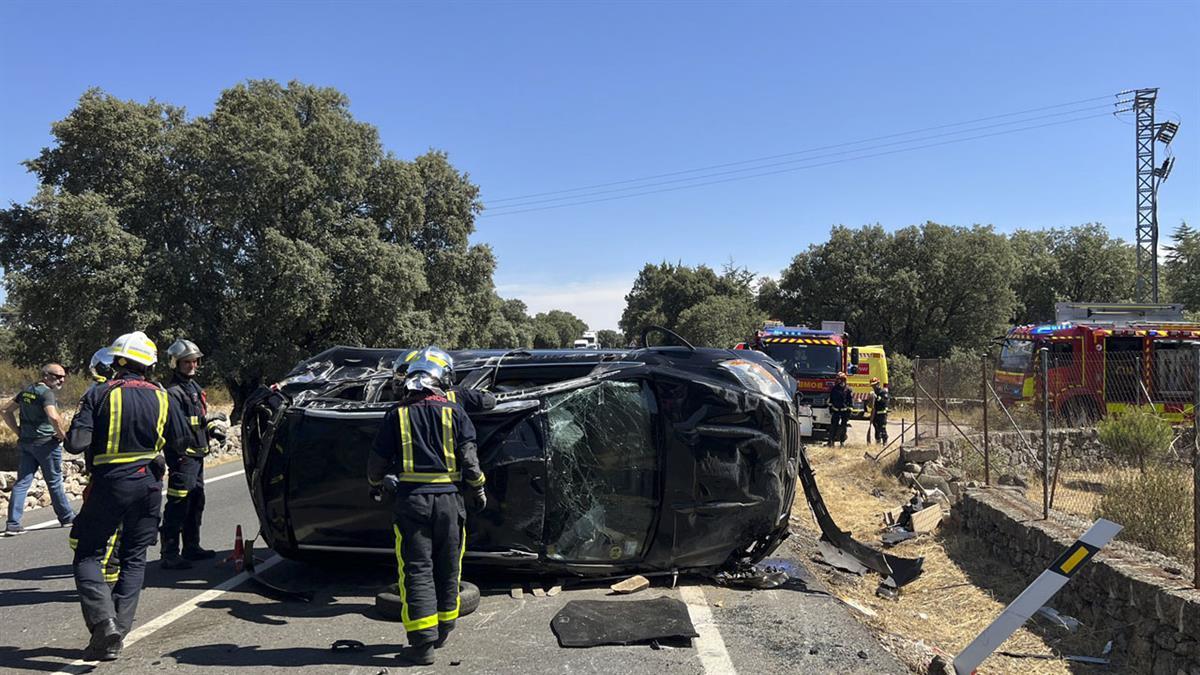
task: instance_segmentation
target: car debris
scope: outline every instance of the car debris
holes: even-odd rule
[[[690,646],[693,638],[699,637],[691,620],[686,604],[677,599],[664,596],[651,600],[625,600],[619,601],[571,600],[552,618],[551,627],[561,647],[589,647],[603,645],[628,645],[657,643],[664,645]]]
[[[881,537],[882,543],[886,546],[893,546],[918,537],[919,535],[933,531],[941,522],[943,515],[940,503],[925,492],[919,491],[914,493],[909,502],[883,513],[883,521],[887,527]]]
[[[733,569],[723,570],[712,576],[712,580],[716,585],[764,590],[778,587],[786,583],[791,577],[789,571],[781,566],[763,562],[752,565],[742,564]]]
[[[1065,629],[1072,632],[1078,629],[1082,624],[1079,620],[1074,617],[1060,613],[1050,606],[1042,606],[1037,610],[1036,614],[1047,619],[1054,625]]]
[[[1075,655],[1045,654],[1036,653],[1016,652],[1005,651],[1001,650],[996,652],[997,654],[1014,658],[1027,658],[1047,660],[1058,660],[1088,664],[1093,665],[1110,665],[1110,660],[1106,658]]]
[[[616,594],[630,594],[638,592],[647,588],[650,586],[650,581],[645,577],[638,574],[620,582],[611,585],[610,590]]]

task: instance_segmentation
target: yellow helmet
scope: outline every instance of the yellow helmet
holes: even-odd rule
[[[157,346],[142,331],[137,331],[119,336],[113,343],[110,348],[113,360],[117,365],[122,365],[121,360],[124,359],[138,363],[148,367],[153,366],[157,361]]]

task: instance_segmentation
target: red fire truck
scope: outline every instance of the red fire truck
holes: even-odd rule
[[[1193,389],[1196,378],[1196,345],[1200,343],[1200,324],[1185,319],[1181,305],[1152,305],[1057,303],[1055,324],[1018,326],[1006,334],[993,382],[997,393],[1006,403],[1040,399],[1037,353],[1046,347],[1050,404],[1055,415],[1082,424],[1110,413],[1120,413],[1132,407],[1151,405],[1165,418],[1178,424],[1194,416]]]
[[[826,434],[830,423],[829,393],[835,383],[837,372],[852,372],[858,362],[858,348],[847,349],[848,337],[845,333],[786,326],[774,322],[768,324],[745,343],[736,348],[749,348],[764,352],[780,363],[797,382],[799,414],[802,436],[812,436],[816,430]]]

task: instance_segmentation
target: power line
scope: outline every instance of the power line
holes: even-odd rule
[[[842,143],[816,147],[802,150],[725,163],[645,176],[640,178],[620,180],[577,187],[488,200],[488,204],[498,204],[502,202],[519,201],[531,198],[573,192],[577,192],[693,173],[748,164],[854,145],[960,126],[964,126],[981,122],[1055,109],[1117,97],[1127,92],[1117,93],[995,115],[878,136]]]
[[[834,160],[807,165],[690,184],[574,202],[494,213],[483,212],[480,218],[499,217],[524,213],[570,207],[675,191],[787,173],[882,156],[998,136],[1030,130],[1066,124],[1109,116],[1116,113],[1127,112],[1127,110],[1119,110],[1114,113],[1104,113],[1063,120],[974,136],[903,148]]]
[[[1037,120],[1076,114],[1111,106],[1107,105],[1093,106],[1005,122],[896,141],[819,155],[815,155],[748,167],[698,175],[609,189],[521,202],[491,207],[484,205],[494,212],[506,209],[513,209],[551,203],[624,192],[685,182],[707,178],[741,174],[747,172],[782,166],[899,145],[904,145],[962,134],[974,133],[979,131],[1016,124],[1023,124]]]

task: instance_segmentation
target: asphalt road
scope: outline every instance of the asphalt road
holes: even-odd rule
[[[380,673],[398,667],[393,657],[404,641],[401,627],[374,614],[373,593],[394,580],[394,566],[353,558],[337,565],[316,566],[278,559],[269,551],[258,551],[264,577],[279,586],[313,591],[312,603],[271,599],[220,562],[200,564],[186,572],[159,570],[157,550],[152,550],[137,622],[121,660],[110,664],[87,664],[77,661],[87,640],[72,579],[66,530],[55,526],[0,541],[0,672],[213,673],[236,667],[242,672]],[[461,621],[432,671],[483,673],[541,672],[798,673],[907,673],[839,601],[827,595],[806,568],[799,549],[788,540],[776,553],[777,561],[792,570],[792,581],[777,589],[751,591],[722,588],[683,578],[674,589],[668,579],[656,579],[652,588],[630,596],[610,597],[606,586],[569,586],[555,597],[509,597],[510,580],[485,580],[481,608]],[[550,627],[551,618],[570,600],[594,598],[629,603],[663,596],[684,600],[700,636],[690,647],[611,646],[582,649],[560,649]],[[258,528],[239,462],[208,469],[208,503],[202,536],[206,546],[220,550],[219,561],[228,555],[237,523],[252,537]],[[25,527],[54,520],[50,508],[26,512]],[[330,646],[337,639],[359,640],[364,649],[331,651]],[[551,580],[525,580],[526,586],[550,586]]]

